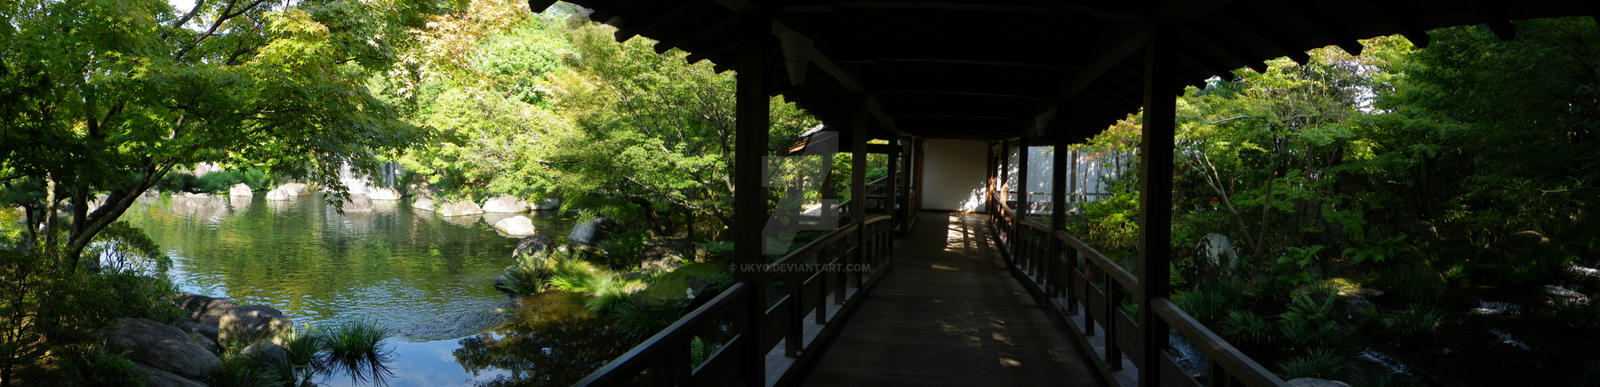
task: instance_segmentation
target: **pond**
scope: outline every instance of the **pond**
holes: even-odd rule
[[[414,211],[407,202],[375,202],[375,211],[339,213],[317,193],[287,201],[269,201],[259,192],[253,197],[208,196],[176,194],[137,204],[122,217],[149,235],[173,259],[170,275],[182,291],[232,299],[242,304],[262,304],[275,307],[299,324],[322,326],[353,319],[370,319],[397,330],[400,336],[386,342],[393,351],[391,386],[442,386],[478,384],[506,377],[508,372],[468,361],[469,367],[458,362],[456,354],[469,339],[499,326],[505,320],[494,310],[508,307],[508,297],[493,289],[493,278],[512,261],[510,254],[518,240],[501,236],[482,220],[498,220],[499,215],[442,218],[428,211]],[[572,220],[538,212],[530,216],[540,235],[565,236],[571,228]],[[337,386],[351,383],[348,377],[334,376],[317,382]]]

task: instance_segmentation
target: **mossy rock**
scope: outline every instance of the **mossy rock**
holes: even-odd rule
[[[644,301],[655,304],[682,300],[688,298],[688,290],[698,284],[702,289],[708,282],[714,282],[718,276],[727,276],[727,268],[724,264],[712,262],[699,262],[688,264],[670,272],[660,275],[651,281],[648,287],[637,295]]]

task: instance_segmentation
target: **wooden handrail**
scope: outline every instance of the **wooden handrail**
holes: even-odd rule
[[[1211,361],[1221,366],[1229,375],[1242,381],[1248,386],[1281,386],[1285,384],[1283,380],[1235,348],[1184,311],[1166,297],[1151,299],[1153,311],[1209,357]]]
[[[779,303],[763,307],[760,321],[746,321],[744,317],[735,318],[733,337],[698,368],[688,363],[688,343],[715,318],[724,317],[731,307],[734,316],[745,316],[754,303],[747,297],[751,293],[748,282],[739,282],[662,330],[582,379],[575,385],[609,385],[626,384],[648,370],[662,385],[703,384],[729,385],[738,383],[726,372],[728,363],[717,363],[723,371],[706,371],[714,362],[727,361],[726,356],[765,358],[774,344],[784,339],[789,347],[782,353],[791,358],[816,353],[815,349],[800,342],[807,341],[813,346],[826,340],[802,340],[806,314],[815,312],[815,324],[824,326],[823,333],[835,329],[834,321],[826,318],[830,301],[846,310],[857,305],[865,290],[883,274],[889,262],[892,228],[879,227],[880,223],[892,221],[891,215],[875,215],[850,224],[807,244],[776,261],[751,270],[764,270],[763,278],[782,279],[789,284],[776,294]],[[847,258],[844,263],[861,263],[867,272],[854,272],[854,284],[847,280],[850,272],[825,272],[827,264],[839,262],[840,258],[826,260],[818,259],[818,265],[778,265],[803,263],[826,252],[828,248],[848,240],[858,233],[862,236],[853,245],[863,261]],[[742,349],[747,340],[756,340],[761,353],[748,353]],[[769,372],[778,372],[782,381],[798,366]],[[760,326],[763,338],[748,334],[751,326]],[[778,272],[801,267],[816,267],[814,271]]]
[[[1137,289],[1139,281],[1137,277],[1118,264],[1111,260],[1096,249],[1063,230],[1059,230],[1054,233],[1055,237],[1085,257],[1086,261],[1105,271],[1108,276],[1119,283],[1125,288],[1130,290]]]
[[[697,308],[675,322],[574,384],[579,386],[596,385],[612,385],[627,382],[621,377],[634,376],[648,368],[658,355],[673,343],[681,342],[707,319],[717,315],[719,309],[730,307],[736,308],[742,306],[741,301],[746,291],[744,283],[735,283],[710,301]],[[746,339],[740,333],[733,340]]]
[[[1140,367],[1170,367],[1170,364],[1137,364],[1138,353],[1166,348],[1148,348],[1136,334],[1130,340],[1123,334],[1130,329],[1137,333],[1138,321],[1123,329],[1117,326],[1127,324],[1119,311],[1118,300],[1140,289],[1140,279],[1093,247],[1063,230],[1052,230],[1042,223],[1017,218],[1007,202],[994,200],[997,194],[989,194],[995,231],[1013,272],[1035,296],[1051,300],[1040,305],[1067,319],[1078,342],[1105,351],[1089,362],[1110,380],[1127,380],[1109,375],[1123,372],[1124,352]],[[1167,323],[1209,357],[1213,365],[1206,381],[1209,385],[1231,385],[1230,379],[1236,379],[1249,386],[1284,386],[1283,380],[1241,352],[1179,308],[1166,297],[1157,297],[1150,300],[1154,314]],[[1077,257],[1082,256],[1087,266],[1095,269],[1094,274],[1115,283],[1101,289],[1093,283],[1099,281],[1077,269]],[[1162,369],[1162,385],[1169,385],[1167,378],[1189,381],[1181,384],[1194,384],[1193,376]],[[1060,251],[1049,245],[1059,242]],[[1075,251],[1077,256],[1060,254]],[[1105,331],[1096,334],[1096,326]]]

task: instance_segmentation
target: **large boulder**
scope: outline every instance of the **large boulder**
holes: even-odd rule
[[[261,340],[244,348],[239,353],[241,357],[249,359],[254,359],[262,363],[269,364],[288,364],[288,358],[286,350],[279,345],[269,341]]]
[[[519,240],[512,254],[513,258],[523,255],[536,256],[546,254],[552,250],[554,246],[554,242],[551,238],[543,236],[529,236]]]
[[[454,216],[477,215],[485,213],[477,204],[469,201],[455,201],[441,207],[437,207],[435,211],[442,216]]]
[[[134,364],[135,368],[143,377],[144,386],[149,387],[205,387],[205,384],[165,371],[148,366],[141,363],[135,362]]]
[[[284,201],[293,199],[298,196],[287,192],[280,189],[275,189],[268,192],[265,196],[267,200],[272,201]]]
[[[219,336],[215,332],[215,327],[219,326],[221,318],[238,306],[230,300],[219,298],[215,298],[189,293],[178,293],[173,300],[175,304],[189,313],[188,317],[199,325],[212,327],[212,332],[208,335],[214,338]],[[194,331],[200,331],[205,328],[194,328]],[[180,325],[186,325],[180,321]]]
[[[508,236],[521,237],[534,234],[535,230],[531,220],[524,216],[519,215],[501,220],[494,224],[494,228],[498,231]]]
[[[129,359],[168,372],[190,379],[206,379],[219,371],[219,358],[196,342],[181,330],[148,319],[123,317],[117,319],[99,332],[103,340],[102,345],[111,353],[121,353],[126,352]]]
[[[371,190],[367,193],[371,200],[378,201],[393,201],[401,199],[398,191],[393,188],[383,187],[379,187]]]
[[[573,227],[569,235],[569,242],[579,245],[588,246],[597,245],[605,240],[610,231],[616,224],[610,220],[600,217],[594,217]]]
[[[1349,384],[1339,381],[1311,378],[1298,378],[1287,381],[1286,384],[1291,387],[1349,387]]]
[[[414,209],[427,210],[431,211],[435,209],[435,203],[433,199],[426,197],[419,197],[413,201],[411,205]]]
[[[216,325],[208,325],[192,320],[180,320],[172,324],[179,329],[193,336],[205,338],[211,342],[211,345],[216,345],[216,338],[220,335]],[[208,349],[212,348],[202,341],[202,346],[206,346]]]
[[[284,317],[281,311],[267,306],[257,305],[245,305],[232,308],[219,319],[219,342],[230,342],[247,341],[270,337],[278,333],[292,328],[293,322]]]
[[[482,206],[482,211],[490,213],[520,213],[528,211],[528,203],[521,199],[507,195],[502,195],[486,200]]]
[[[562,202],[560,198],[543,198],[531,204],[534,210],[541,211],[551,211],[560,209]]]
[[[517,216],[521,216],[519,214],[497,213],[486,212],[481,216],[484,223],[492,227],[496,224],[503,220]]]
[[[342,201],[342,210],[345,212],[369,212],[373,211],[374,207],[372,199],[366,193],[354,193],[349,195],[348,199]]]
[[[253,190],[247,185],[243,183],[239,183],[230,187],[229,192],[229,196],[253,196]]]
[[[288,183],[280,186],[276,189],[294,196],[303,196],[310,193],[310,188],[306,184],[300,183]]]

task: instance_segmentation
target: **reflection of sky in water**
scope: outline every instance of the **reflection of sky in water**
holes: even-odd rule
[[[460,347],[455,340],[416,342],[405,342],[391,339],[388,343],[393,351],[393,360],[389,363],[394,375],[389,381],[391,386],[450,386],[471,385],[492,380],[508,373],[498,370],[486,370],[474,375],[465,371],[455,360],[452,351]],[[316,380],[319,385],[332,387],[351,386],[365,386],[353,383],[347,375],[333,375]]]
[[[179,195],[131,208],[123,219],[144,230],[173,260],[169,274],[181,290],[216,297],[229,297],[242,304],[265,304],[280,309],[297,324],[325,325],[338,321],[365,317],[398,329],[447,317],[491,310],[504,304],[508,298],[493,289],[491,280],[508,264],[515,240],[497,236],[494,230],[474,216],[469,223],[425,213],[415,215],[406,203],[372,212],[339,214],[316,194],[289,201],[267,201],[259,192],[254,199]],[[387,342],[394,353],[392,386],[432,386],[463,385],[496,377],[499,371],[480,372],[476,377],[457,364],[451,352],[460,346],[456,340],[420,341],[398,338]],[[569,220],[530,215],[541,235],[565,235],[571,226]],[[335,386],[351,384],[347,375],[320,381]]]

